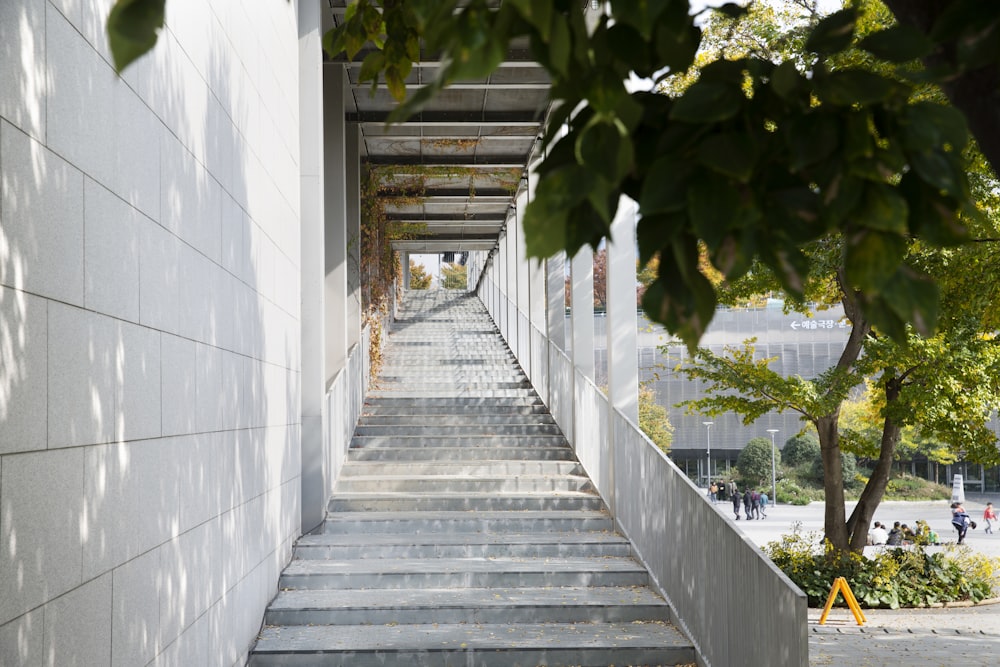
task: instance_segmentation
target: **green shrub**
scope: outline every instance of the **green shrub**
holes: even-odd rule
[[[810,434],[801,434],[788,439],[781,451],[783,461],[788,465],[793,466],[797,466],[803,464],[807,464],[811,465],[820,459],[820,446],[816,437]]]
[[[780,462],[780,455],[775,449],[773,452],[770,438],[756,437],[751,439],[741,451],[737,460],[737,466],[741,473],[743,484],[755,488],[766,484],[771,479],[772,467],[772,455],[776,465]]]
[[[845,487],[849,487],[855,483],[858,472],[857,459],[855,455],[847,452],[841,452],[842,473],[842,477]],[[816,483],[823,484],[825,478],[822,460],[818,459],[813,462],[810,476]]]
[[[810,607],[824,606],[834,579],[844,576],[862,607],[885,607],[892,608],[924,606],[940,602],[971,601],[977,603],[992,596],[1000,584],[1000,560],[973,553],[968,547],[948,546],[943,552],[929,553],[921,547],[886,549],[869,558],[859,554],[838,555],[817,533],[804,534],[797,530],[778,541],[769,543],[763,549],[772,560],[808,597]]]
[[[892,500],[933,500],[950,498],[951,491],[949,487],[931,482],[918,477],[904,475],[889,480],[884,498]]]
[[[777,502],[795,505],[807,505],[815,499],[822,499],[822,491],[818,492],[819,498],[814,498],[815,493],[809,491],[803,488],[791,480],[787,479],[778,480],[777,487]]]

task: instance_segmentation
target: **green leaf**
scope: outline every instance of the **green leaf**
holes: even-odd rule
[[[816,80],[817,92],[823,101],[843,106],[870,104],[883,101],[896,90],[898,85],[875,73],[858,70],[850,70],[831,74]]]
[[[872,322],[896,340],[905,340],[906,333],[904,324],[910,324],[922,336],[929,337],[934,335],[939,317],[939,290],[935,282],[907,267],[902,267],[887,280],[878,296],[874,300],[870,315]]]
[[[640,210],[643,217],[650,215],[679,211],[685,208],[687,204],[686,194],[691,168],[689,163],[669,155],[665,155],[654,162],[643,180],[643,185],[641,195],[639,199]]]
[[[534,197],[526,209],[524,219],[524,231],[529,254],[538,257],[548,257],[564,248],[572,254],[581,246],[569,247],[568,242],[572,239],[567,234],[567,217],[570,211],[587,198],[596,185],[596,176],[586,168],[576,164],[571,164],[564,167],[554,170],[540,181]]]
[[[853,287],[874,294],[878,293],[890,279],[901,264],[906,251],[906,240],[897,234],[870,230],[860,230],[848,234],[846,238],[845,255],[845,266],[847,277]]]
[[[908,207],[906,199],[893,186],[871,183],[867,188],[859,206],[855,209],[853,217],[856,224],[869,229],[893,233],[902,236],[908,232]]]
[[[780,64],[773,72],[771,76],[771,84],[774,91],[778,96],[787,101],[793,98],[802,87],[806,80],[798,71],[793,61],[789,60]]]
[[[164,25],[165,0],[117,0],[108,17],[106,25],[110,48],[116,70],[119,74],[130,64],[153,48],[157,42],[158,32]]]
[[[823,54],[828,54],[840,52],[850,45],[857,20],[857,12],[853,9],[844,9],[828,16],[821,20],[812,31],[807,39],[805,47],[807,51]]]
[[[748,67],[745,59],[733,60],[722,59],[708,64],[701,69],[698,81],[727,83],[738,88],[743,84],[744,78],[744,73]]]
[[[743,133],[723,133],[709,136],[698,146],[698,161],[702,164],[716,172],[734,178],[743,183],[747,183],[752,175],[758,158],[756,147],[747,135]]]
[[[359,73],[359,82],[363,83],[369,81],[373,81],[373,93],[376,89],[379,75],[385,66],[385,57],[383,51],[373,51],[366,56],[362,63]]]
[[[697,271],[683,276],[668,253],[662,253],[660,261],[660,277],[651,284],[644,295],[642,301],[643,311],[654,321],[664,324],[669,332],[680,337],[692,354],[714,315],[717,302],[715,291],[710,281]]]
[[[859,46],[881,59],[896,63],[902,63],[925,57],[933,50],[934,44],[928,37],[914,27],[906,24],[897,24],[889,28],[872,34],[862,40]]]
[[[967,241],[969,237],[968,229],[960,221],[956,204],[953,200],[925,187],[918,176],[912,171],[903,176],[899,188],[901,193],[907,198],[909,215],[909,227],[912,234],[939,246],[953,246]]]
[[[579,162],[602,177],[607,182],[617,184],[632,167],[633,154],[631,141],[618,125],[596,119],[581,133],[576,142],[576,155]]]
[[[634,27],[623,24],[616,24],[609,27],[607,33],[607,39],[608,45],[614,55],[622,60],[640,76],[647,77],[652,75],[655,68],[649,56],[648,44]]]
[[[964,199],[967,191],[965,173],[954,154],[948,154],[938,149],[910,155],[910,163],[916,173],[926,182],[958,199]]]
[[[662,67],[668,68],[670,72],[682,72],[688,69],[693,63],[701,41],[701,30],[696,26],[687,23],[681,30],[675,32],[673,28],[663,23],[657,25],[653,40],[658,63]]]
[[[717,82],[703,82],[699,81],[692,86],[680,97],[676,101],[670,113],[671,120],[703,124],[726,120],[733,117],[739,113],[742,103],[745,98],[739,87],[729,84]]]
[[[695,176],[688,189],[688,209],[693,231],[700,238],[705,241],[709,248],[714,250],[725,235],[727,228],[739,218],[741,213],[739,196],[733,187],[723,177]]]
[[[529,24],[538,30],[541,37],[544,41],[548,42],[550,38],[554,12],[552,0],[509,0],[509,4],[513,5],[525,20]]]
[[[824,113],[813,113],[796,117],[785,127],[785,141],[790,153],[789,168],[793,173],[825,159],[833,153],[839,142],[840,129],[837,117]]]
[[[552,19],[552,23],[551,38],[549,46],[549,56],[550,62],[554,70],[559,73],[565,75],[569,74],[569,67],[571,51],[571,37],[569,27],[561,15],[555,14]]]
[[[963,150],[968,142],[969,135],[965,117],[954,107],[928,102],[920,102],[907,106],[900,112],[899,125],[904,146],[910,151],[925,151],[932,148],[942,148],[949,147],[957,152]]]
[[[712,8],[717,12],[721,13],[731,19],[739,19],[748,14],[748,8],[735,3],[730,2],[718,7]]]
[[[645,265],[652,258],[654,254],[675,241],[678,233],[682,231],[687,224],[687,217],[684,213],[678,212],[677,213],[643,216],[639,220],[637,226],[637,237],[640,264]]]

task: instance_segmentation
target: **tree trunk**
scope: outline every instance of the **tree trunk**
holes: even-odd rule
[[[879,456],[872,473],[847,524],[847,531],[850,537],[850,550],[860,553],[866,544],[868,529],[874,514],[884,495],[890,476],[894,455],[901,431],[901,426],[887,416],[884,423]],[[901,378],[892,377],[885,382],[886,400],[887,407],[892,405],[898,399],[901,387]]]
[[[829,414],[816,417],[813,422],[817,429],[824,472],[824,489],[825,505],[824,528],[826,537],[837,551],[845,554],[850,548],[850,535],[845,518],[843,474],[839,435],[840,401]],[[865,341],[872,327],[864,318],[853,292],[840,269],[837,275],[843,296],[842,301],[847,318],[851,321],[851,332],[836,367],[846,373],[852,369],[860,356]]]
[[[849,536],[845,519],[843,475],[838,425],[839,409],[833,414],[817,418],[814,423],[817,429],[824,472],[824,488],[825,504],[824,527],[825,536],[838,552],[846,552],[849,548]]]

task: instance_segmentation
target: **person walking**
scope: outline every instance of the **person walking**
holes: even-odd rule
[[[992,534],[994,522],[998,521],[998,517],[992,502],[987,502],[983,516],[985,523],[985,533]]]
[[[755,488],[751,494],[751,506],[754,516],[754,518],[759,520],[761,517],[761,495]]]
[[[752,495],[751,491],[749,487],[747,487],[744,492],[743,497],[744,512],[747,520],[751,520],[753,518],[752,513]]]
[[[769,500],[768,496],[764,490],[760,494],[760,509],[762,517],[766,519],[766,511],[768,506]]]
[[[969,527],[975,528],[977,526],[971,520],[963,506],[957,502],[953,502],[951,505],[952,518],[951,522],[958,533],[958,544],[963,544]]]
[[[731,481],[729,485],[729,495],[732,502],[734,515],[737,522],[740,518],[740,511],[739,511],[741,500],[738,490],[734,481]]]

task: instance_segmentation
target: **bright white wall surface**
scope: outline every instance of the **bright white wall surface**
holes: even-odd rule
[[[102,25],[112,0],[3,0],[0,4],[0,631],[0,665],[242,665],[300,525],[300,263],[297,4],[283,1],[169,0],[167,23],[154,52],[117,77],[110,66]]]

